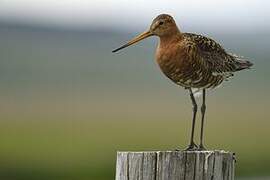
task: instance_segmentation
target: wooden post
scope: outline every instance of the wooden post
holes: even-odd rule
[[[116,175],[116,180],[234,180],[235,161],[234,154],[229,152],[221,151],[159,151],[155,152],[117,152]]]

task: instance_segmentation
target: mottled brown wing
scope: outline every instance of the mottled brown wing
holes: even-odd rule
[[[213,40],[204,36],[199,35],[190,33],[184,33],[184,37],[191,41],[194,46],[196,46],[197,51],[196,52],[197,54],[196,59],[200,64],[204,66],[206,70],[211,72],[215,75],[220,75],[231,76],[233,72],[250,67],[248,66],[244,66],[247,61],[243,61],[238,58],[237,56],[230,54],[227,53],[222,47],[222,46],[217,43]]]

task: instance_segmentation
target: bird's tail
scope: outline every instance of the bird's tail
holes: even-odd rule
[[[239,71],[245,69],[250,69],[251,66],[253,66],[253,63],[252,63],[244,58],[244,57],[233,54],[231,54],[235,59],[235,64],[236,68],[235,71]]]

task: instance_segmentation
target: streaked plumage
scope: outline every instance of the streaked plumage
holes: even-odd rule
[[[175,37],[169,40],[165,40],[165,45],[163,44],[162,39],[158,48],[157,49],[156,58],[159,65],[164,74],[174,82],[186,88],[196,88],[200,89],[209,88],[213,88],[217,86],[222,83],[222,81],[232,76],[234,72],[244,69],[248,68],[252,65],[250,62],[243,60],[237,56],[228,53],[217,43],[213,40],[204,36],[194,34],[190,33],[182,33]],[[170,41],[170,43],[166,42],[166,41]]]
[[[211,88],[215,88],[230,77],[235,73],[235,72],[252,67],[252,63],[238,56],[226,52],[222,46],[210,38],[200,35],[189,33],[182,33],[178,28],[173,18],[169,15],[165,14],[161,14],[154,19],[149,30],[134,38],[126,44],[115,50],[113,52],[117,51],[133,44],[150,36],[158,36],[160,39],[156,52],[156,60],[162,71],[165,75],[175,83],[189,90],[190,96],[192,102],[193,108],[192,128],[191,135],[190,144],[186,150],[204,150],[203,142],[204,118],[206,108],[205,99],[206,89]],[[198,148],[194,141],[194,132],[197,109],[197,104],[192,91],[193,88],[202,90],[203,94],[203,99],[201,109],[202,116],[201,121],[201,125],[200,144]]]

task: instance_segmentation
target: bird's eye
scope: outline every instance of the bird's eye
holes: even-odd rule
[[[158,23],[160,24],[158,25],[163,25],[165,23],[162,21]]]

